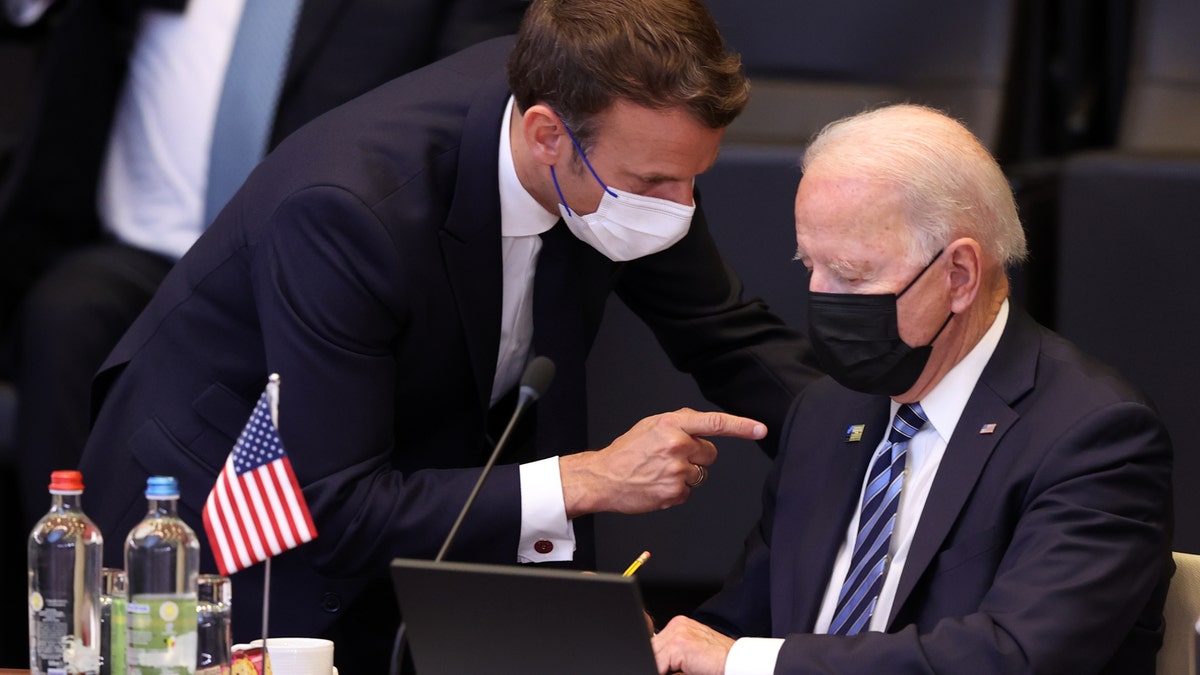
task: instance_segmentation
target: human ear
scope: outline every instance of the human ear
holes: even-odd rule
[[[521,122],[524,139],[532,157],[540,163],[549,166],[556,165],[570,143],[561,120],[549,106],[542,104],[532,106],[522,114]]]
[[[972,305],[979,291],[983,269],[983,254],[981,245],[973,238],[961,238],[947,245],[946,250],[947,263],[949,267],[947,276],[950,287],[950,310],[957,314],[963,312]]]

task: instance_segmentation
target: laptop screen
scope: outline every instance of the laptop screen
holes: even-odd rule
[[[634,578],[610,573],[585,574],[578,571],[539,568],[532,565],[491,565],[406,559],[395,559],[391,565],[394,587],[406,628],[408,648],[418,675],[457,675],[480,673],[535,675],[544,674],[603,675],[655,675],[657,671],[640,593]]]

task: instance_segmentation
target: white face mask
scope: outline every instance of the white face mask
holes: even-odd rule
[[[553,165],[550,172],[560,199],[559,210],[565,223],[575,236],[612,260],[618,262],[632,260],[665,250],[683,238],[688,233],[695,208],[694,204],[687,206],[664,199],[635,194],[609,187],[600,180],[568,128],[568,133],[585,164],[605,192],[596,211],[587,215],[580,215],[569,208],[559,186]]]

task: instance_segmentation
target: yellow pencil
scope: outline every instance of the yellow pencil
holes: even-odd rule
[[[623,576],[631,576],[649,559],[651,555],[649,551],[643,551],[628,567],[623,574]]]

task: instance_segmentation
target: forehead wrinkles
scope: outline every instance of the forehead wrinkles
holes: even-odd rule
[[[909,257],[911,231],[907,224],[908,214],[904,197],[888,183],[861,177],[814,171],[803,178],[798,192],[795,212],[797,237],[810,247],[823,249],[824,257],[841,265],[853,266],[877,253],[890,257]],[[833,250],[826,246],[851,246],[851,249]],[[850,251],[863,253],[856,256]]]
[[[610,171],[631,178],[654,181],[674,181],[691,180],[711,167],[714,157],[703,151],[702,139],[692,139],[691,143],[678,143],[662,140],[642,143],[623,140],[610,142],[600,153],[590,153],[589,157],[598,159],[609,166]]]
[[[619,99],[603,114],[605,131],[596,135],[594,149],[588,149],[589,158],[600,156],[615,169],[637,177],[647,176],[678,180],[688,179],[705,171],[715,163],[723,130],[710,128],[702,124],[683,109],[656,110],[643,108]]]

